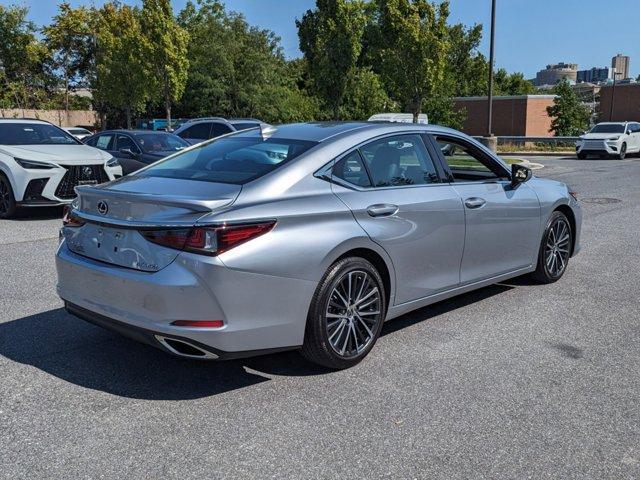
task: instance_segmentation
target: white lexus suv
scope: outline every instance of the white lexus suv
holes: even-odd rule
[[[45,121],[34,119],[0,119],[0,218],[10,218],[19,207],[31,207],[59,205],[69,203],[76,197],[75,187],[80,185],[100,184],[122,176],[122,170],[117,160],[108,153],[83,144],[68,133],[54,125]]]
[[[576,151],[578,158],[585,159],[588,155],[607,156],[613,156],[620,159],[624,159],[627,154],[640,152],[640,123],[634,122],[604,122],[596,125],[588,132],[581,136],[576,143]]]

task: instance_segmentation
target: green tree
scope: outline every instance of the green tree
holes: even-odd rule
[[[392,97],[407,107],[413,115],[416,123],[426,100],[436,95],[444,79],[449,48],[449,37],[447,23],[449,12],[449,1],[444,1],[437,5],[425,0],[378,0],[378,10],[372,36],[375,62],[373,66],[378,70]]]
[[[518,72],[510,74],[504,69],[502,68],[496,71],[494,75],[494,95],[526,95],[535,93],[536,89],[532,82],[525,79],[523,74]]]
[[[89,20],[89,11],[84,7],[72,8],[69,3],[64,2],[59,5],[59,12],[54,18],[52,24],[42,29],[45,44],[53,54],[54,68],[62,74],[64,93],[64,109],[69,110],[69,92],[72,82],[81,82],[80,77],[86,73],[89,68],[92,36]]]
[[[124,111],[127,128],[132,128],[132,114],[142,111],[151,95],[150,73],[143,59],[147,40],[142,32],[139,10],[112,2],[104,5],[96,14],[96,73],[94,85],[94,97],[97,103]]]
[[[356,69],[349,75],[345,89],[345,98],[340,110],[340,118],[346,120],[367,120],[372,114],[383,112],[396,111],[398,107],[396,103],[390,99],[386,92],[378,75],[369,68],[362,67]]]
[[[364,3],[360,0],[316,0],[316,8],[305,13],[301,20],[296,21],[300,43],[300,49],[307,61],[313,88],[331,112],[334,120],[339,119],[341,108],[344,102],[348,81],[355,79],[357,65],[362,49],[362,40],[367,20]]]
[[[187,85],[179,109],[182,114],[190,116],[218,115],[236,117],[256,117],[272,122],[307,120],[317,117],[318,112],[317,102],[306,94],[305,86],[307,82],[304,60],[286,62],[280,46],[280,40],[273,32],[250,26],[241,14],[226,12],[218,0],[202,0],[197,5],[189,1],[179,15],[179,23],[192,34],[187,52],[190,60]]]
[[[7,7],[0,5],[0,108],[36,108],[40,98],[46,96],[44,89],[49,88],[53,80],[48,70],[48,50],[35,34],[37,30],[34,24],[27,20],[28,8],[24,7],[12,6]]]
[[[452,96],[457,97],[486,95],[488,87],[488,61],[478,50],[482,37],[482,25],[478,25],[468,28],[461,24],[456,24],[448,28],[448,34],[450,46],[446,64],[445,79],[446,88]]]
[[[554,105],[547,107],[547,114],[553,118],[550,131],[557,136],[576,136],[588,128],[590,116],[590,110],[580,100],[570,85],[567,81],[562,81],[555,87],[554,92],[557,96],[554,100]]]
[[[157,100],[161,101],[165,109],[168,127],[171,125],[171,108],[173,104],[181,99],[187,80],[189,63],[187,58],[187,48],[189,36],[186,30],[179,25],[173,14],[170,0],[143,0],[141,20],[142,30],[146,37],[144,57],[148,64],[149,70],[153,73],[154,89],[157,93]]]

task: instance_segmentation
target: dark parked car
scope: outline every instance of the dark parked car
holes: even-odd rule
[[[174,133],[182,138],[191,144],[199,143],[205,140],[212,139],[231,132],[245,130],[251,128],[257,127],[263,122],[257,119],[247,118],[226,119],[219,117],[208,117],[206,118],[199,118],[190,120],[176,129]]]
[[[171,133],[145,130],[109,130],[103,131],[84,140],[85,144],[108,152],[120,161],[124,175],[131,173],[189,146],[185,140]]]

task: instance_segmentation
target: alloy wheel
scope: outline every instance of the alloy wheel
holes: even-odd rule
[[[570,253],[571,231],[570,227],[564,218],[559,218],[550,226],[545,245],[545,263],[547,270],[552,277],[556,278],[561,276],[566,268]]]
[[[327,336],[332,349],[339,355],[345,358],[355,357],[365,350],[374,341],[379,325],[382,319],[380,291],[376,282],[370,274],[362,270],[354,270],[344,274],[337,283],[330,295],[326,311],[326,322]]]
[[[9,212],[11,208],[11,199],[10,197],[11,193],[7,184],[3,179],[0,179],[0,214]]]

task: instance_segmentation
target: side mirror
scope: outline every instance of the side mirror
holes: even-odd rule
[[[123,154],[132,157],[136,157],[137,155],[129,148],[123,148],[119,150],[121,154]]]
[[[511,176],[511,184],[515,187],[520,184],[526,182],[531,179],[532,175],[531,169],[522,165],[516,164],[512,164],[511,171],[512,169]]]

